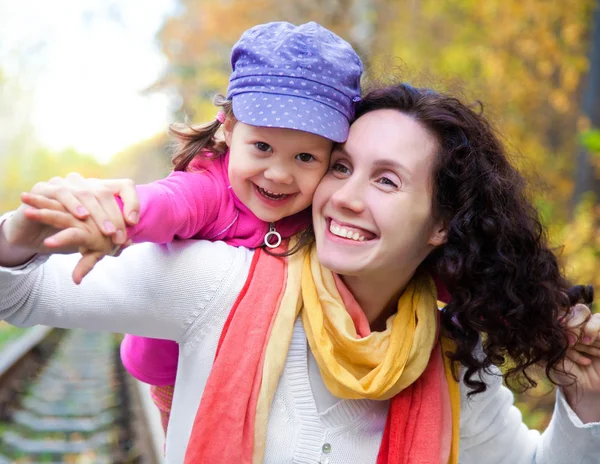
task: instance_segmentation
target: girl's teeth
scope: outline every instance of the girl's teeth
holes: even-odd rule
[[[330,232],[335,235],[338,236],[354,240],[355,241],[364,241],[365,237],[361,235],[356,231],[353,231],[337,225],[331,224],[330,227]]]
[[[286,194],[281,194],[269,191],[260,187],[259,188],[260,192],[264,195],[270,197],[274,199],[279,199],[283,198],[287,196]]]

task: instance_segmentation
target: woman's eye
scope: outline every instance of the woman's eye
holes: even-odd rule
[[[387,177],[381,177],[378,181],[378,183],[395,188],[398,188],[398,184]]]
[[[297,155],[296,154],[296,159],[304,163],[308,163],[316,159],[314,156],[308,153],[301,153]]]
[[[256,142],[255,145],[256,148],[261,151],[266,152],[271,151],[271,149],[270,145],[264,142]]]
[[[344,165],[338,162],[334,162],[331,166],[330,170],[335,173],[347,174],[350,170]]]

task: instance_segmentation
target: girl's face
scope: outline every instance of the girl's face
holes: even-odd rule
[[[389,279],[391,275],[410,276],[433,248],[443,243],[446,237],[443,225],[432,217],[432,168],[438,146],[437,140],[420,124],[407,115],[395,110],[375,110],[361,117],[351,125],[348,141],[334,148],[331,158],[330,168],[315,192],[313,204],[313,219],[319,260],[324,266],[337,273],[350,276],[368,275],[372,278],[380,277]]]
[[[224,125],[225,140],[230,149],[228,173],[231,186],[235,194],[258,218],[266,222],[274,222],[299,212],[311,205],[315,189],[328,168],[333,142],[323,137],[306,132],[289,129],[251,126],[240,122],[234,122],[228,119]]]

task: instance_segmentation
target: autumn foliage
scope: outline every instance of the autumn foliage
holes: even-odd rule
[[[537,204],[568,274],[576,283],[592,283],[600,290],[600,238],[598,231],[600,204],[593,191],[576,204],[572,201],[575,188],[578,153],[586,149],[596,176],[600,180],[600,135],[589,116],[582,111],[582,95],[588,80],[595,0],[580,0],[576,2],[537,0],[450,0],[265,0],[245,1],[182,0],[178,15],[167,19],[158,37],[169,64],[167,70],[149,90],[170,89],[181,97],[177,118],[201,122],[215,117],[211,99],[216,92],[225,92],[230,69],[229,56],[231,47],[243,31],[255,24],[275,20],[286,20],[296,23],[317,21],[349,40],[363,57],[367,71],[366,81],[399,75],[417,84],[458,92],[466,100],[482,102],[484,110],[496,124],[514,159],[531,181],[530,194]],[[165,137],[160,135],[121,154],[111,166],[99,166],[89,159],[67,154],[57,156],[42,152],[36,166],[19,179],[4,174],[16,171],[21,159],[2,159],[0,208],[5,210],[16,205],[19,190],[30,186],[33,181],[74,170],[95,175],[125,175],[147,181],[165,174],[170,169]],[[547,417],[534,419],[542,425]]]

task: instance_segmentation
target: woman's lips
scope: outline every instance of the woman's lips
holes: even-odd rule
[[[369,231],[362,228],[344,223],[340,223],[330,218],[328,230],[334,236],[359,242],[368,241],[373,239],[377,236]]]

